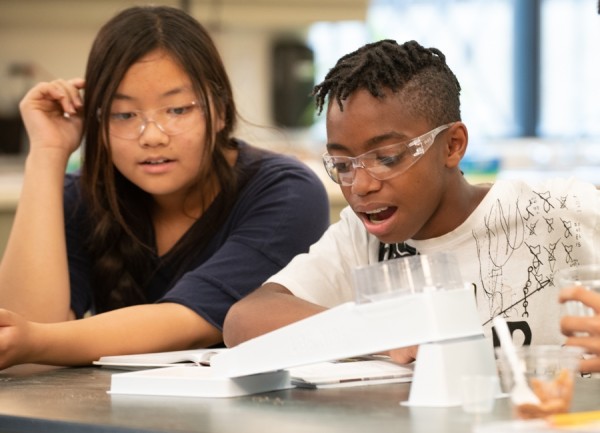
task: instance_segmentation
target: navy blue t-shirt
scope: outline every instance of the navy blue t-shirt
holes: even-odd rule
[[[286,265],[295,255],[307,251],[310,245],[318,240],[329,224],[329,209],[328,200],[323,184],[313,171],[295,158],[258,149],[238,140],[239,148],[237,166],[251,173],[230,213],[205,248],[194,251],[190,267],[176,283],[171,283],[176,277],[175,270],[165,266],[158,267],[161,258],[153,256],[158,270],[144,289],[148,302],[173,302],[187,306],[220,330],[226,314],[232,304],[258,287],[269,277]],[[81,201],[80,175],[69,174],[65,184],[65,218],[71,291],[71,307],[79,319],[87,311],[94,311],[92,288],[90,281],[90,257],[85,246],[90,230],[85,224],[86,207]]]

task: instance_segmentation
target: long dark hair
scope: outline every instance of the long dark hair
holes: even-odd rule
[[[235,200],[237,193],[236,173],[224,157],[226,149],[235,147],[235,141],[230,138],[236,122],[236,111],[230,83],[221,58],[208,32],[198,21],[179,9],[168,7],[146,7],[131,7],[119,13],[101,28],[90,51],[86,73],[84,113],[85,121],[85,146],[82,164],[82,187],[83,197],[90,212],[91,235],[88,246],[92,259],[91,281],[94,292],[96,312],[147,302],[143,287],[156,269],[157,264],[153,259],[154,232],[151,215],[152,197],[126,179],[113,165],[109,143],[107,114],[118,86],[131,65],[150,52],[160,49],[170,54],[186,72],[193,84],[194,90],[203,109],[206,123],[206,141],[204,149],[202,172],[198,174],[198,183],[214,178],[218,181],[220,192],[218,203],[221,207],[220,211],[206,214],[201,227],[192,226],[188,235],[181,239],[161,261],[177,270],[184,269],[191,248],[202,248],[207,242],[207,233],[212,233]],[[225,126],[216,132],[213,127],[215,116],[221,116]],[[202,203],[205,210],[208,203]]]

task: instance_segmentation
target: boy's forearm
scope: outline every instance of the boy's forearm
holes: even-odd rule
[[[224,342],[229,348],[258,336],[290,324],[323,311],[325,308],[298,298],[282,286],[274,284],[266,284],[232,306],[226,317],[223,332]]]

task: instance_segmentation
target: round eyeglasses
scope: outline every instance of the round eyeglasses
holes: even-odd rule
[[[198,101],[192,101],[182,104],[178,104],[170,105],[147,111],[136,110],[130,111],[125,111],[111,110],[108,115],[108,120],[109,134],[112,136],[125,139],[136,139],[140,137],[145,130],[148,124],[152,122],[164,133],[168,135],[176,135],[187,131],[196,125],[199,120],[201,108]],[[100,109],[97,114],[100,115]]]
[[[404,173],[430,148],[439,133],[449,128],[454,123],[449,123],[438,127],[420,136],[410,140],[385,146],[365,153],[356,157],[342,156],[333,156],[325,153],[322,157],[325,168],[330,178],[335,182],[344,186],[350,186],[354,184],[356,168],[363,168],[374,178],[378,180],[386,180]]]

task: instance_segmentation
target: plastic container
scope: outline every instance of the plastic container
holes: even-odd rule
[[[513,407],[516,417],[524,419],[539,418],[558,413],[565,413],[569,411],[574,389],[574,378],[578,371],[579,362],[582,358],[584,352],[582,348],[569,346],[547,345],[535,345],[533,346],[524,346],[517,348],[517,355],[520,361],[524,364],[525,372],[529,385],[540,400],[540,405],[525,404]],[[496,348],[502,388],[507,394],[512,389],[513,383],[512,372],[502,348]]]
[[[406,295],[436,290],[448,290],[464,288],[464,284],[457,261],[454,256],[447,253],[436,253],[431,255],[421,255],[409,256],[390,260],[367,266],[355,268],[353,272],[353,285],[355,296],[355,300],[357,304]]]

